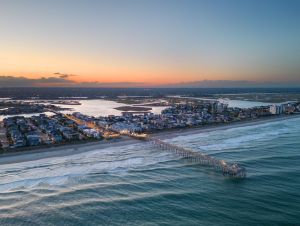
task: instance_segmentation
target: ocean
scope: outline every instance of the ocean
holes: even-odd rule
[[[271,122],[187,135],[179,135],[166,141],[204,152],[220,159],[241,164],[247,169],[247,178],[240,180],[224,178],[222,174],[179,157],[174,154],[158,150],[145,143],[139,143],[121,146],[116,146],[63,157],[56,157],[28,162],[0,165],[0,225],[156,225],[300,225],[300,117],[276,122]]]

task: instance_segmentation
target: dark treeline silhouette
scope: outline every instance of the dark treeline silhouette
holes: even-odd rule
[[[103,97],[113,98],[119,96],[127,95],[128,96],[143,96],[162,97],[168,95],[202,96],[208,97],[214,94],[228,94],[251,93],[300,93],[300,88],[79,88],[49,87],[37,88],[39,87],[10,87],[8,88],[0,88],[0,98],[26,99],[29,98],[52,99],[67,98],[77,97],[81,98],[96,99]]]

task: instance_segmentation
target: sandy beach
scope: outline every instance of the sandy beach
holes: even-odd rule
[[[32,150],[23,151],[17,152],[5,153],[0,155],[0,164],[6,164],[22,162],[29,161],[33,161],[45,158],[59,157],[73,155],[94,150],[127,145],[133,144],[144,141],[131,138],[127,137],[123,137],[115,140],[105,140],[93,142],[78,144],[69,144],[65,145],[46,148],[39,148]],[[192,128],[179,129],[157,132],[150,135],[161,139],[168,139],[173,138],[177,136],[184,136],[201,133],[209,132],[219,130],[225,130],[229,129],[234,128],[257,125],[291,119],[296,118],[300,116],[300,114],[296,114],[298,115],[281,116],[266,118],[262,118],[256,119],[249,121],[232,122],[229,124],[209,125],[200,127]]]

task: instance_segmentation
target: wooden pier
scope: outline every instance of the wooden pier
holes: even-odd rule
[[[109,134],[105,137],[108,137],[114,135],[119,135],[117,136],[123,135],[142,140],[149,142],[154,146],[160,149],[172,152],[182,157],[187,158],[194,162],[198,163],[205,166],[211,167],[220,172],[225,176],[233,178],[242,178],[246,177],[246,169],[239,165],[234,163],[232,164],[228,163],[223,160],[218,160],[213,157],[200,152],[189,149],[172,144],[168,143],[157,138],[155,138],[147,134],[143,133],[143,134],[126,131],[114,131],[110,129],[101,127],[101,126],[92,123],[88,123],[71,115],[66,115],[64,116],[74,121],[80,125],[86,125],[92,128],[99,130],[105,134]],[[52,111],[57,114],[59,113]]]
[[[149,141],[151,144],[160,149],[172,152],[182,157],[187,158],[194,162],[196,162],[202,165],[212,167],[216,170],[220,172],[225,176],[227,176],[233,178],[242,178],[246,177],[246,169],[243,167],[237,164],[231,164],[227,163],[223,160],[219,160],[215,158],[197,151],[192,150],[172,144],[163,141],[159,139],[148,136],[145,140]]]

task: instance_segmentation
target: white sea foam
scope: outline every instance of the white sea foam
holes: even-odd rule
[[[127,146],[102,149],[74,155],[68,156],[51,158],[12,164],[0,165],[0,192],[5,192],[13,190],[22,190],[31,189],[40,186],[59,186],[73,182],[80,178],[92,173],[118,173],[127,171],[138,167],[142,167],[164,161],[168,161],[170,156],[165,153],[151,153],[151,150],[147,149],[141,150],[135,145],[127,145]]]
[[[68,156],[47,158],[38,160],[11,164],[0,165],[0,192],[7,192],[7,191],[32,189],[41,186],[62,186],[71,183],[73,183],[91,173],[116,173],[127,172],[133,169],[140,168],[171,160],[175,158],[175,156],[167,152],[155,150],[151,147],[146,145],[141,148],[140,144],[121,146],[90,151]],[[204,150],[209,153],[216,152],[226,152],[226,150],[232,150],[239,151],[244,148],[258,143],[259,141],[263,141],[277,139],[284,133],[291,133],[291,127],[294,123],[294,119],[285,121],[266,123],[265,124],[214,131],[186,136],[181,136],[168,140],[183,146],[190,147],[194,149]]]
[[[284,121],[270,122],[257,125],[248,125],[250,126],[232,128],[224,130],[220,130],[210,131],[210,132],[177,137],[169,140],[170,142],[185,146],[197,150],[202,150],[209,153],[213,153],[210,151],[217,151],[226,152],[229,150],[234,150],[238,151],[240,149],[250,147],[253,145],[257,145],[257,142],[262,141],[272,140],[278,138],[284,134],[288,134],[292,132],[290,125],[293,124],[293,120],[299,120],[298,118]]]

